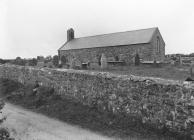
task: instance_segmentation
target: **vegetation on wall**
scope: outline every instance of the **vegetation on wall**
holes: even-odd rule
[[[15,140],[15,139],[10,137],[10,133],[9,133],[8,129],[4,128],[4,127],[0,127],[0,136],[0,140]],[[0,114],[2,114],[1,110],[2,110],[5,104],[4,101],[0,100]],[[4,117],[2,118],[0,118],[0,126],[1,126],[1,124],[7,119]]]
[[[62,71],[54,69],[31,69],[30,71],[28,67],[10,66],[1,66],[0,73],[1,77],[8,78],[27,84],[32,84],[35,80],[39,80],[42,86],[51,87],[55,89],[56,93],[60,95],[60,98],[71,98],[75,100],[81,104],[90,108],[95,108],[99,111],[105,113],[109,113],[115,116],[120,117],[124,116],[130,123],[126,125],[130,128],[130,124],[134,124],[146,127],[155,131],[163,132],[163,128],[165,130],[164,134],[169,131],[176,132],[176,134],[184,134],[188,135],[192,134],[193,130],[190,126],[191,122],[189,120],[190,116],[188,106],[191,102],[191,96],[193,96],[193,91],[181,84],[176,81],[143,77],[130,76],[124,75],[116,75],[108,73],[104,73],[84,71],[68,70]],[[38,106],[46,102],[43,100],[38,98],[34,98],[38,100]],[[182,109],[187,114],[185,118]],[[26,92],[20,92],[22,96]],[[111,124],[115,124],[114,121],[110,121]],[[173,118],[173,114],[178,117]],[[21,100],[21,97],[17,99]],[[34,105],[37,103],[31,103]],[[129,119],[132,117],[134,119]]]
[[[161,140],[170,139],[175,140],[170,136],[166,136],[162,133],[158,133],[158,135],[151,131],[156,131],[152,129],[145,129],[146,127],[139,121],[134,121],[134,117],[129,117],[123,114],[122,115],[114,114],[110,111],[106,112],[101,110],[101,109],[98,105],[99,101],[97,97],[96,100],[92,100],[93,104],[92,106],[85,105],[81,102],[67,96],[60,96],[56,94],[53,88],[40,86],[30,85],[21,85],[15,82],[10,80],[0,79],[0,86],[3,86],[5,89],[15,87],[13,92],[2,92],[3,95],[7,97],[7,101],[11,102],[15,104],[21,105],[29,109],[33,109],[33,110],[64,121],[73,124],[80,125],[81,127],[88,128],[92,130],[97,131],[109,136],[124,137],[148,138],[150,140]],[[36,90],[34,90],[36,86]]]

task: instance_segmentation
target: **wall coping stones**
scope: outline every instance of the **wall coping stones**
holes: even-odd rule
[[[56,69],[50,68],[41,68],[30,66],[21,66],[6,64],[2,64],[4,65],[0,65],[0,67],[12,67],[12,68],[16,67],[21,69],[25,68],[30,70],[30,69],[43,71],[47,71],[49,72],[48,74],[53,71],[65,73],[75,73],[79,74],[95,76],[99,76],[105,78],[118,79],[127,80],[143,82],[149,82],[158,84],[167,85],[173,85],[182,86],[186,88],[194,88],[194,84],[192,84],[189,82],[178,80],[165,79],[161,78],[153,77],[147,77],[131,75],[125,75],[115,74],[108,72],[101,72],[89,70],[82,70],[68,69],[54,68]]]

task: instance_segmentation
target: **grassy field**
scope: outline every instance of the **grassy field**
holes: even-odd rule
[[[110,68],[106,70],[99,70],[97,71],[102,71],[114,73],[119,74],[126,75],[130,75],[154,77],[161,78],[177,80],[184,80],[188,77],[190,76],[189,71],[189,66],[175,66],[167,65],[156,67],[155,67],[148,65],[142,65],[138,66],[119,66]]]

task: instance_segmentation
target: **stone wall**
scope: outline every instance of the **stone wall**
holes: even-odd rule
[[[158,61],[164,60],[165,56],[165,42],[164,42],[162,37],[158,29],[152,38],[152,42],[151,40],[152,43],[151,43],[153,47],[153,49],[155,53],[156,57],[154,58]],[[159,51],[158,53],[156,49],[157,47],[157,38],[159,38],[160,42],[159,40],[160,46]]]
[[[139,77],[135,76],[117,75],[104,72],[81,71],[76,70],[56,69],[39,69],[31,67],[27,67],[6,65],[0,65],[0,78],[6,78],[20,82],[24,84],[33,84],[36,80],[40,82],[43,86],[53,87],[58,95],[59,93],[63,98],[68,96],[74,99],[78,100],[84,104],[91,106],[96,105],[100,110],[105,111],[111,112],[117,115],[123,114],[127,116],[133,116],[147,126],[151,126],[160,130],[161,129],[165,128],[173,132],[177,132],[180,134],[188,134],[190,135],[194,133],[193,122],[194,124],[194,108],[193,104],[194,100],[194,89],[188,85],[187,87],[183,84],[177,81],[166,80],[157,78]]]
[[[99,58],[103,53],[107,56],[105,57],[114,57],[122,55],[122,56],[127,64],[133,63],[134,55],[135,57],[136,52],[138,52],[140,56],[143,60],[148,61],[154,60],[154,55],[153,48],[151,44],[140,44],[136,45],[124,46],[106,47],[93,48],[83,49],[65,50],[63,50],[59,51],[59,55],[60,57],[64,55],[67,59],[69,64],[73,58],[77,58],[83,63],[91,62],[96,61],[96,58]]]

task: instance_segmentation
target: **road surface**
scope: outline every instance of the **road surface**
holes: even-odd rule
[[[7,127],[10,131],[12,136],[16,138],[16,140],[114,140],[113,138],[109,138],[90,131],[88,130],[83,129],[77,126],[73,126],[63,122],[53,119],[47,117],[40,114],[35,113],[22,108],[8,103],[6,103],[6,104],[2,111],[3,111],[3,115],[8,117],[7,118],[6,120],[3,124],[3,126]]]

